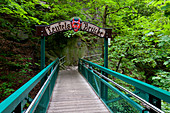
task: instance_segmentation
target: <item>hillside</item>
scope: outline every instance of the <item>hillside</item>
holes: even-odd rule
[[[0,101],[3,100],[40,71],[40,37],[35,36],[35,25],[48,25],[52,23],[65,20],[69,20],[73,17],[79,17],[83,20],[105,28],[111,28],[113,33],[111,43],[109,47],[109,68],[116,71],[156,86],[168,91],[170,91],[170,44],[170,2],[166,0],[152,1],[154,0],[123,0],[125,1],[117,0],[53,0],[55,1],[47,0],[5,0],[0,2],[0,80]],[[80,31],[79,32],[67,31],[46,37],[46,65],[56,58],[67,55],[66,60],[68,61],[66,65],[76,65],[79,57],[82,57],[89,54],[103,53],[102,46],[103,39],[97,37],[88,33]],[[103,59],[96,63],[103,65]],[[98,49],[98,51],[93,51]]]

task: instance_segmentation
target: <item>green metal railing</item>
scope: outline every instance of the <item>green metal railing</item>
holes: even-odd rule
[[[58,73],[59,69],[59,59],[57,59],[54,61],[40,72],[25,84],[16,91],[6,99],[4,101],[0,103],[0,113],[21,113],[23,112],[30,113],[34,112],[39,113],[45,113],[47,109],[52,93]],[[34,100],[33,100],[28,97],[30,91],[44,78],[45,78],[45,81],[42,86],[36,97],[35,96]],[[24,107],[27,102],[28,101],[32,101],[29,103],[31,103],[27,111],[24,111]]]
[[[118,113],[150,113],[165,113],[161,110],[161,100],[166,101],[164,102],[170,103],[170,92],[161,89],[143,82],[127,76],[103,67],[91,62],[83,59],[79,59],[78,69],[80,73],[84,76],[93,88],[96,93],[110,110],[111,112]],[[131,92],[125,88],[108,78],[111,77],[115,77],[133,86],[134,86],[135,90],[134,92]]]

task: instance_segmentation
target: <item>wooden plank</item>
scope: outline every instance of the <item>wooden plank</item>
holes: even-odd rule
[[[109,113],[109,111],[106,106],[102,103],[98,97],[91,88],[84,78],[75,70],[66,70],[60,72],[55,85],[52,96],[51,101],[50,101],[47,113],[87,113],[97,113],[95,112],[102,113]]]

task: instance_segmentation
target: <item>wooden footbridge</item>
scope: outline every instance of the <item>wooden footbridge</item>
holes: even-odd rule
[[[45,112],[52,113],[106,113],[110,112],[117,113],[165,113],[161,109],[161,103],[162,101],[170,103],[170,92],[161,89],[143,82],[122,74],[116,72],[108,69],[108,38],[112,38],[112,29],[101,28],[93,24],[83,21],[79,18],[74,18],[70,21],[66,21],[55,23],[48,25],[40,25],[36,26],[36,35],[41,37],[41,71],[25,84],[11,95],[7,99],[0,103],[0,113],[47,113]],[[78,68],[76,71],[75,69],[71,70],[59,71],[59,68],[64,68],[61,62],[64,57],[61,59],[57,59],[50,64],[45,68],[45,36],[49,36],[57,32],[67,31],[72,29],[76,32],[79,30],[88,32],[94,34],[99,37],[104,38],[104,67],[91,62],[84,59],[79,59]],[[40,81],[41,85],[41,88],[35,97],[36,98],[30,98],[29,93]],[[134,89],[133,91],[130,91],[113,81],[111,78],[118,79]]]
[[[170,93],[166,91],[140,81],[127,76],[108,69],[86,60],[82,59],[79,60],[78,69],[62,70],[59,71],[60,64],[59,59],[57,59],[50,64],[34,77],[20,88],[16,91],[0,104],[0,113],[47,113],[106,113],[110,112],[117,113],[165,113],[161,109],[161,100],[170,103]],[[126,89],[120,85],[111,80],[111,78],[114,77],[128,83],[130,87],[134,87],[135,90],[132,92]],[[29,92],[41,81],[42,86],[34,99],[29,98]],[[30,104],[28,108],[24,106],[29,103]]]
[[[58,78],[54,87],[54,88],[51,100],[49,104],[49,107],[47,111],[49,113],[68,113],[66,112],[73,113],[92,113],[96,112],[101,113],[109,113],[109,111],[105,105],[100,101],[98,97],[94,92],[90,86],[83,77],[79,74],[77,70],[73,69],[69,70],[59,72]]]

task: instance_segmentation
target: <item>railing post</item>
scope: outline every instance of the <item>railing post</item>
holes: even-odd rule
[[[87,80],[88,80],[86,74],[87,76],[86,72],[87,72],[86,68],[84,68],[85,64],[83,60],[82,62],[82,68],[83,66],[81,73],[82,71],[82,73]]]
[[[78,71],[81,72],[82,72],[82,63],[80,62],[82,62],[79,58],[78,65]]]
[[[92,79],[92,67],[89,63],[88,74],[88,80],[91,85],[93,84]]]
[[[45,37],[43,35],[41,38],[41,69],[42,71],[45,67]],[[44,83],[46,79],[46,75],[44,78],[42,78],[40,85],[41,83],[41,87]]]
[[[101,97],[103,101],[107,101],[108,91],[108,89],[106,85],[100,80],[100,97]],[[104,72],[101,73],[106,76]],[[101,77],[101,79],[102,79],[102,78]]]
[[[43,35],[41,38],[41,69],[42,71],[45,67],[45,37]]]
[[[108,68],[108,38],[104,38],[104,51],[105,49],[104,54],[104,67]]]
[[[107,68],[108,68],[108,33],[106,38],[104,38],[104,67]],[[106,102],[107,100],[108,94],[108,90],[107,86],[105,86],[101,81],[101,90],[102,92],[100,93],[104,95],[101,95]],[[107,77],[108,77],[108,74],[106,73],[101,73],[104,75]]]

